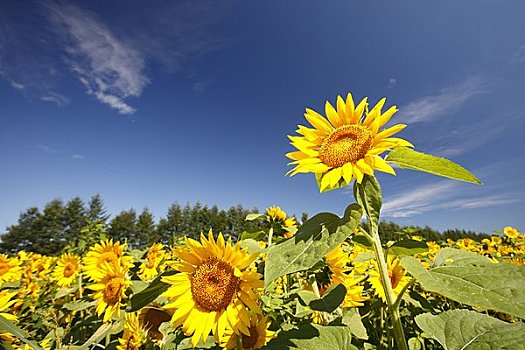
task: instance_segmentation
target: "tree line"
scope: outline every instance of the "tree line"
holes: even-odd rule
[[[86,203],[79,197],[74,197],[65,203],[59,199],[55,199],[46,204],[42,210],[36,207],[29,208],[21,213],[17,223],[8,227],[0,237],[0,252],[13,254],[21,250],[49,255],[57,255],[67,249],[96,242],[101,236],[121,241],[127,241],[130,247],[140,249],[157,242],[169,244],[185,236],[197,238],[201,232],[206,232],[211,228],[216,232],[222,232],[226,237],[231,236],[235,239],[243,231],[267,229],[268,224],[263,221],[245,221],[247,214],[258,212],[257,208],[249,210],[239,205],[231,207],[227,210],[220,209],[214,205],[210,207],[200,203],[181,205],[176,202],[170,206],[165,217],[160,218],[157,222],[149,209],[145,207],[140,213],[133,209],[125,210],[112,217],[108,214],[101,196],[96,194]],[[450,238],[456,240],[460,238],[469,237],[479,241],[488,235],[481,235],[471,231],[459,230],[448,230],[441,233],[428,227],[402,227],[392,222],[380,222],[380,233],[384,240],[398,240],[401,235],[417,235],[429,240],[437,240]],[[304,212],[299,220],[304,221],[309,217]]]

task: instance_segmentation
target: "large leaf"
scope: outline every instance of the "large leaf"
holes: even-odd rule
[[[36,342],[31,340],[26,332],[19,328],[4,317],[0,315],[0,332],[7,332],[12,334],[19,339],[36,350],[44,350]]]
[[[343,326],[321,326],[313,324],[305,324],[298,328],[286,331],[281,331],[276,338],[269,342],[265,348],[271,350],[299,349],[304,350],[357,350],[357,348],[351,344],[351,334],[348,328]]]
[[[344,299],[346,295],[346,287],[342,284],[337,284],[332,286],[324,292],[323,296],[319,298],[312,292],[306,290],[302,290],[297,293],[304,303],[306,305],[312,310],[321,311],[330,313],[337,309]]]
[[[362,215],[361,208],[356,203],[348,206],[342,219],[336,215],[329,213],[321,213],[304,222],[294,237],[287,240],[280,244],[268,247],[265,267],[265,288],[277,278],[283,275],[308,269],[312,267],[323,258],[323,256],[334,248],[352,234],[360,221]]]
[[[390,248],[389,246],[389,252],[397,256],[409,256],[418,254],[428,252],[428,247],[425,241],[421,241],[406,239],[399,241],[395,242]]]
[[[425,172],[457,180],[480,184],[480,181],[470,172],[461,166],[447,159],[419,152],[407,147],[398,147],[390,152],[385,159],[387,162],[395,164],[401,168],[416,170]]]
[[[362,322],[361,316],[357,308],[347,308],[343,310],[342,323],[347,326],[352,334],[358,338],[366,340],[368,337],[367,331],[365,327]]]
[[[428,335],[435,339],[447,350],[467,350],[482,349],[486,350],[513,349],[525,349],[525,325],[521,322],[510,324],[492,317],[472,311],[466,310],[451,310],[435,316],[429,313],[420,315],[415,318],[417,325]]]
[[[365,175],[362,180],[361,184],[354,182],[354,196],[357,202],[363,209],[370,224],[377,228],[379,220],[380,211],[382,204],[382,199],[381,188],[378,182],[374,176]]]
[[[160,295],[168,289],[170,285],[161,281],[161,277],[172,275],[176,273],[175,271],[167,271],[162,274],[156,277],[145,289],[138,293],[133,295],[130,300],[127,312],[133,312],[138,310],[152,302]]]
[[[436,257],[434,265],[427,271],[419,261],[412,257],[402,257],[401,262],[402,266],[418,281],[425,290],[438,293],[446,297],[464,304],[470,305],[478,308],[495,310],[525,319],[525,268],[504,263],[493,263],[487,259],[474,253],[466,252],[449,248],[441,250]]]

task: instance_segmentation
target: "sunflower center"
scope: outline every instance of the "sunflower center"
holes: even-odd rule
[[[107,304],[112,305],[114,305],[118,303],[120,299],[121,289],[122,287],[121,278],[117,277],[115,277],[111,279],[105,284],[104,293],[104,300]]]
[[[224,310],[230,303],[235,295],[239,291],[240,279],[234,275],[234,270],[231,265],[214,257],[208,257],[197,266],[195,271],[191,276],[191,290],[194,301],[199,307],[209,312]]]
[[[9,267],[10,268],[8,264],[4,262],[0,262],[0,275],[2,275],[9,271]]]
[[[371,132],[364,126],[357,124],[350,125],[344,125],[334,130],[323,142],[319,151],[319,159],[325,164],[333,168],[341,167],[347,163],[354,163],[363,158],[370,149],[373,143],[373,138]]]
[[[393,289],[395,289],[397,286],[400,280],[395,272],[391,272],[393,273],[389,274],[391,284]]]
[[[155,266],[154,261],[148,259],[146,265],[145,263],[146,268],[151,269],[153,269]]]
[[[250,336],[246,336],[245,334],[242,334],[242,343],[243,349],[249,350],[254,348],[257,342],[258,338],[258,332],[256,326],[251,326],[253,327],[249,327],[249,330]]]
[[[76,266],[74,264],[70,263],[69,263],[65,266],[64,271],[64,277],[69,277],[74,274],[74,273],[76,270]]]

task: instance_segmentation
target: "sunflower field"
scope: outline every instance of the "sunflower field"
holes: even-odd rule
[[[401,123],[383,129],[397,111],[395,106],[383,112],[384,99],[369,109],[366,98],[356,104],[349,93],[346,98],[338,97],[335,106],[327,102],[324,115],[307,108],[305,115],[310,127],[299,125],[296,136],[289,137],[296,150],[287,154],[293,168],[288,174],[313,173],[321,193],[347,187],[353,192],[355,203],[350,203],[342,214],[320,213],[301,223],[278,207],[267,208],[265,212],[247,215],[246,220],[263,222],[268,229],[240,232],[234,237],[211,231],[201,233],[199,240],[188,238],[174,240],[171,245],[156,243],[143,250],[129,249],[127,242],[106,239],[104,229],[95,223],[86,227],[98,240],[80,246],[69,246],[62,255],[55,257],[21,251],[14,255],[0,255],[0,345],[7,349],[307,349],[525,349],[525,235],[510,226],[479,242],[469,238],[441,241],[425,241],[414,232],[401,232],[395,240],[383,242],[378,228],[382,203],[381,186],[374,175],[376,170],[395,175],[395,167],[415,170],[475,184],[480,183],[473,174],[449,160],[415,151],[411,142],[393,136],[407,126]]]

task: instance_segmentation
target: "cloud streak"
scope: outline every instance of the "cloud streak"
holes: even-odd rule
[[[450,86],[443,89],[437,94],[422,97],[409,103],[405,106],[401,108],[405,117],[403,118],[406,123],[413,124],[413,123],[429,121],[439,116],[457,111],[471,99],[476,96],[483,93],[487,90],[487,83],[484,79],[477,77],[471,77],[456,85]]]
[[[140,96],[149,81],[144,72],[145,61],[143,55],[128,42],[119,38],[100,20],[93,14],[72,5],[61,6],[49,6],[52,22],[64,37],[64,47],[67,54],[66,63],[84,86],[87,93],[93,96],[98,100],[116,110],[121,114],[132,114],[137,110],[128,104],[127,98]]]
[[[382,209],[382,214],[387,217],[400,218],[410,217],[432,211],[442,209],[454,210],[483,208],[519,202],[523,201],[521,194],[514,192],[506,191],[498,194],[486,193],[491,190],[482,191],[485,193],[473,195],[464,189],[464,184],[459,182],[445,181],[424,185],[411,189],[399,195],[386,199]]]

